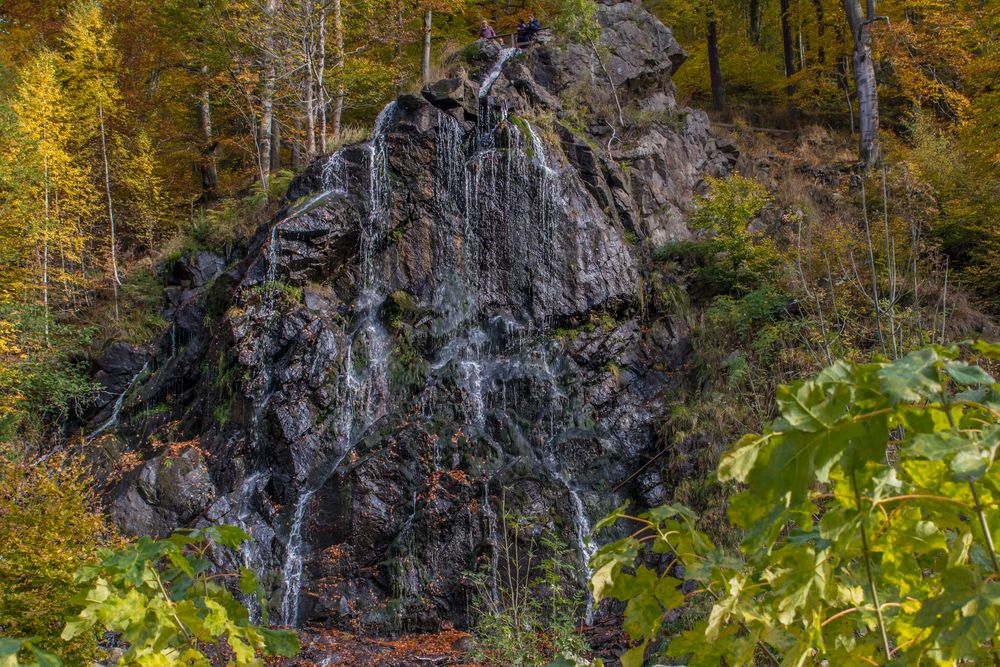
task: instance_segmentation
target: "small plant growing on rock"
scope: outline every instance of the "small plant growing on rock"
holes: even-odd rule
[[[564,654],[580,654],[586,650],[586,643],[575,625],[585,600],[577,589],[576,570],[573,557],[565,543],[549,532],[535,533],[525,518],[518,518],[505,513],[495,547],[499,552],[494,572],[478,573],[472,577],[476,592],[474,604],[478,617],[474,632],[474,645],[472,653],[475,659],[490,667],[511,666],[524,667],[546,665],[555,657]]]

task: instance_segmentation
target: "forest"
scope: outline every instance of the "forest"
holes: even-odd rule
[[[76,665],[652,666],[657,665],[1000,665],[1000,225],[1000,3],[989,0],[504,0],[0,0],[0,667]]]

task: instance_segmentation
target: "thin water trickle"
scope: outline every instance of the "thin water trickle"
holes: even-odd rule
[[[123,391],[118,395],[112,409],[112,413],[106,421],[92,432],[84,437],[84,442],[89,442],[93,440],[101,434],[117,425],[119,421],[122,408],[128,395],[135,386],[139,380],[149,368],[148,360],[131,379]]]

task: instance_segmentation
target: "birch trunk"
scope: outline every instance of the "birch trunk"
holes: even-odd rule
[[[114,298],[115,320],[119,320],[119,307],[118,288],[121,283],[117,265],[116,232],[112,195],[110,187],[110,172],[106,141],[106,132],[104,120],[103,104],[99,104],[98,108],[100,125],[102,154],[103,159],[110,235],[110,244],[112,268],[112,282]]]
[[[871,44],[870,20],[874,18],[874,0],[868,0],[868,7],[870,14],[867,20],[863,14],[859,0],[842,0],[848,24],[853,34],[853,47],[852,56],[856,93],[858,100],[859,134],[860,134],[859,157],[861,163],[866,169],[872,166],[879,160],[879,117],[877,87]]]
[[[316,153],[315,83],[314,70],[312,35],[312,0],[309,0],[303,4],[303,23],[301,39],[302,52],[305,72],[305,77],[303,83],[303,115],[305,122],[305,139],[304,146],[305,158],[307,162],[312,160]]]
[[[429,83],[430,76],[431,54],[432,15],[432,10],[428,9],[424,14],[423,27],[423,46],[421,68],[421,74],[422,82],[426,84]]]
[[[333,134],[335,139],[339,140],[340,136],[345,94],[344,77],[345,60],[344,49],[344,30],[341,4],[341,0],[332,0],[335,55],[335,67],[337,71],[337,91],[333,114]]]
[[[270,172],[270,161],[272,134],[273,100],[274,96],[276,74],[275,67],[275,43],[274,36],[277,7],[277,0],[268,0],[266,7],[266,33],[264,55],[264,82],[261,100],[261,114],[258,131],[257,152],[257,159],[262,186],[267,189]]]
[[[321,0],[319,14],[317,57],[318,62],[316,87],[317,93],[317,99],[319,151],[323,154],[327,152],[326,129],[326,120],[328,95],[326,95],[325,76],[326,54],[326,2]]]
[[[44,172],[45,205],[44,207],[45,217],[45,224],[43,234],[43,247],[42,276],[44,311],[44,332],[46,341],[48,344],[50,334],[49,329],[49,274],[48,267],[50,212],[49,173],[47,156],[43,156]]]
[[[198,100],[198,110],[199,124],[202,136],[201,160],[199,166],[201,180],[203,200],[213,200],[218,198],[218,175],[215,157],[215,144],[213,134],[210,100],[210,94],[208,86],[208,66],[201,66],[201,73],[203,81],[201,90]]]

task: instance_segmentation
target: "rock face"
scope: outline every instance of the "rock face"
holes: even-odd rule
[[[671,387],[669,371],[684,360],[685,330],[668,320],[645,321],[639,308],[642,258],[651,247],[688,234],[683,217],[705,173],[723,174],[731,160],[710,135],[705,114],[675,107],[670,75],[685,57],[669,31],[636,4],[601,6],[598,15],[607,56],[603,67],[590,47],[537,44],[520,53],[483,42],[479,59],[456,63],[449,77],[417,95],[403,95],[380,114],[370,141],[319,159],[291,185],[281,215],[258,231],[242,260],[224,269],[214,256],[193,257],[177,270],[167,313],[173,322],[147,372],[128,396],[125,418],[115,425],[121,447],[139,452],[144,460],[112,492],[111,512],[131,531],[163,533],[181,525],[221,522],[243,525],[254,538],[240,558],[263,577],[277,620],[292,625],[319,622],[380,630],[435,629],[445,622],[466,624],[471,593],[466,572],[494,575],[501,556],[501,511],[529,517],[532,527],[553,531],[567,543],[584,579],[590,522],[628,497],[655,502],[656,474],[632,475],[654,452],[654,416]],[[619,121],[608,78],[618,93],[625,123]]]

